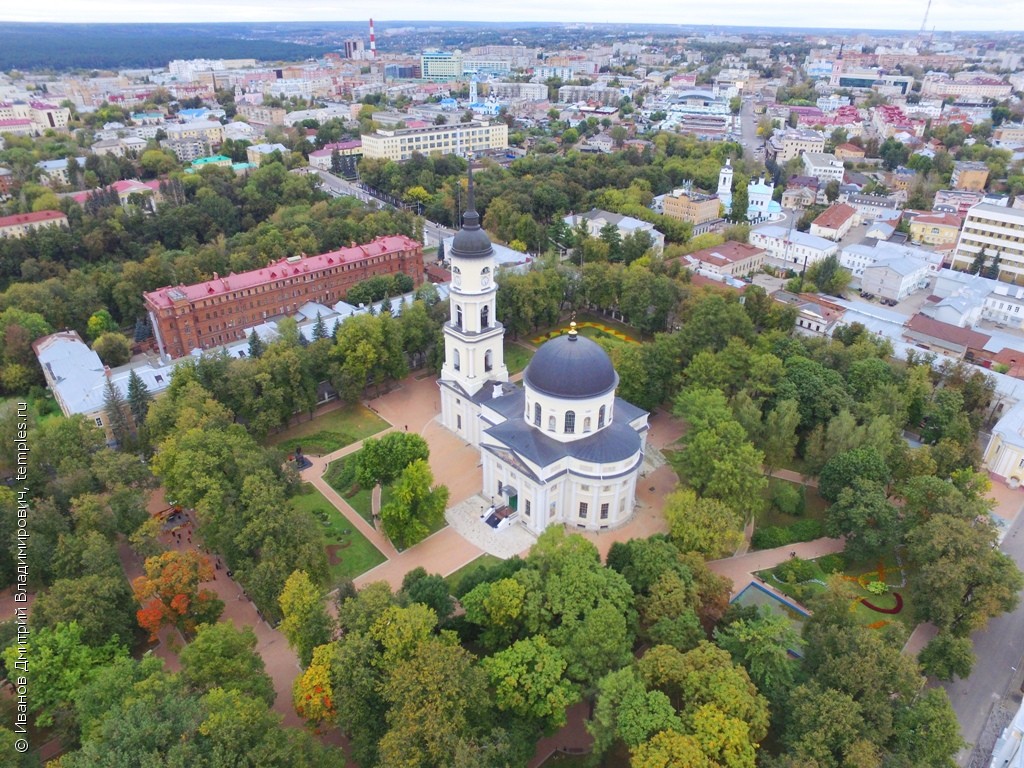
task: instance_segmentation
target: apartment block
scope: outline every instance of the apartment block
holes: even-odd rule
[[[951,179],[951,184],[954,189],[973,191],[978,192],[983,191],[988,180],[989,168],[985,163],[977,161],[959,161],[954,163],[954,167]]]
[[[261,125],[284,125],[286,120],[286,110],[282,108],[259,105],[242,104],[237,107],[237,113],[246,119],[250,123]]]
[[[221,277],[215,273],[213,280],[191,285],[170,286],[146,293],[143,297],[160,351],[175,358],[189,354],[195,349],[205,349],[245,338],[246,331],[271,317],[295,313],[304,303],[312,301],[330,306],[341,300],[352,286],[373,276],[403,273],[410,276],[418,286],[423,280],[423,248],[421,243],[401,235],[379,237],[372,242],[310,257],[294,256],[270,264],[262,269]]]
[[[424,51],[421,56],[421,74],[424,79],[440,82],[459,79],[463,76],[463,56],[460,50],[454,51]]]
[[[362,137],[362,148],[364,157],[401,161],[409,159],[415,151],[424,154],[464,154],[496,149],[508,149],[508,126],[504,123],[470,122],[454,125],[432,126],[377,131]]]
[[[845,174],[844,163],[833,154],[818,152],[804,152],[803,157],[803,163],[805,175],[814,177],[824,182],[835,180],[842,183]]]
[[[971,208],[967,213],[956,248],[952,256],[952,265],[954,269],[966,270],[977,261],[982,261],[989,267],[998,259],[998,276],[1000,280],[1019,284],[1024,282],[1024,210],[1003,207],[982,203]]]
[[[0,217],[0,237],[21,238],[38,230],[58,226],[68,227],[68,220],[66,215],[58,211],[47,210],[37,212]]]
[[[698,225],[719,218],[721,204],[717,195],[700,194],[682,189],[677,189],[664,197],[663,204],[664,216]]]
[[[809,152],[814,153],[824,153],[825,141],[825,136],[819,132],[808,129],[794,129],[774,133],[768,143],[766,152],[774,157],[777,163],[783,163]]]

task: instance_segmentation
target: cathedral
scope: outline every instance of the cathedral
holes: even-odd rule
[[[451,266],[450,319],[444,326],[445,358],[439,382],[443,425],[480,449],[484,496],[492,499],[491,525],[518,521],[539,535],[549,524],[564,524],[581,529],[598,530],[619,526],[633,515],[637,483],[645,453],[648,413],[615,396],[619,378],[606,352],[598,344],[578,334],[573,323],[569,332],[541,345],[524,373],[522,387],[511,385],[503,357],[503,328],[495,316],[497,285],[494,278],[495,262],[493,250],[476,212],[470,170],[467,210],[448,254]]]

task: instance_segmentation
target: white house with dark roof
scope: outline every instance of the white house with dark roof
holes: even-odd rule
[[[749,244],[764,249],[768,252],[767,262],[772,266],[795,270],[800,270],[837,253],[838,245],[829,240],[780,225],[772,224],[752,229],[749,236]]]

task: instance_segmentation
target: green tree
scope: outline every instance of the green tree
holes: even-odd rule
[[[87,325],[87,334],[88,338],[94,341],[104,334],[110,332],[116,332],[119,330],[116,322],[108,310],[102,309],[92,314],[89,318]]]
[[[691,736],[670,730],[660,732],[631,752],[630,768],[672,768],[676,766],[687,766],[687,768],[715,768],[699,743]]]
[[[918,565],[917,570],[911,577],[911,588],[922,598],[915,602],[915,614],[919,620],[929,621],[958,637],[964,637],[986,625],[989,618],[1011,610],[1017,605],[1019,592],[1024,586],[1024,577],[1013,561],[996,547],[996,532],[988,517],[968,520],[938,513],[907,535],[908,556]]]
[[[682,723],[667,696],[659,690],[649,691],[634,668],[628,667],[607,674],[600,680],[592,719],[586,723],[587,728],[594,738],[594,752],[602,755],[619,739],[630,748],[636,748],[661,731],[671,730],[676,731],[682,730]]]
[[[104,332],[93,342],[93,349],[105,365],[112,367],[117,367],[129,362],[131,354],[131,347],[126,337],[117,332]]]
[[[101,646],[93,646],[84,642],[82,629],[75,621],[67,624],[60,623],[52,627],[43,627],[33,632],[25,651],[30,662],[27,670],[19,670],[19,674],[25,676],[33,693],[29,703],[30,711],[36,715],[36,723],[43,727],[53,725],[56,718],[68,714],[76,693],[84,687],[100,667],[127,654],[125,647],[114,638]],[[18,669],[19,644],[12,644],[3,651],[4,662],[8,670]]]
[[[375,438],[366,439],[360,452],[357,476],[359,483],[364,487],[372,487],[378,484],[387,484],[396,480],[409,465],[418,460],[426,460],[429,456],[429,448],[425,440],[417,434],[405,432],[390,432],[379,439]]]
[[[136,428],[141,429],[144,424],[152,398],[147,385],[134,369],[129,374],[127,390],[127,404]]]
[[[577,700],[578,694],[573,685],[563,676],[567,665],[560,652],[549,644],[543,636],[520,640],[504,650],[483,660],[482,667],[488,676],[499,710],[510,712],[540,726],[547,733],[565,725],[567,708]]]
[[[831,502],[837,502],[843,489],[852,487],[857,479],[872,481],[883,486],[890,481],[890,471],[880,453],[874,447],[862,447],[839,454],[828,461],[821,471],[819,482],[819,491],[823,498]]]
[[[302,667],[308,666],[312,658],[313,650],[318,646],[330,642],[333,630],[333,622],[327,611],[320,591],[305,571],[295,571],[288,578],[278,599],[283,617],[280,629],[288,640],[289,644],[296,652]]]
[[[903,538],[904,524],[900,510],[888,501],[884,488],[876,481],[856,476],[852,485],[842,489],[836,501],[826,512],[826,532],[833,537],[846,536],[845,552],[854,560],[861,561],[888,551]]]
[[[259,358],[263,353],[265,349],[265,345],[263,341],[256,332],[254,328],[248,338],[248,358]]]
[[[123,447],[131,432],[128,405],[119,388],[114,385],[111,379],[107,378],[104,385],[104,409],[107,423],[115,440]]]
[[[442,521],[448,498],[448,489],[444,486],[432,487],[433,475],[425,459],[416,459],[403,470],[393,486],[392,500],[381,509],[381,521],[385,532],[398,548],[404,549],[422,540]]]
[[[970,674],[975,658],[972,641],[966,637],[958,637],[948,632],[941,632],[932,639],[918,655],[918,661],[926,673],[939,679],[951,681],[955,676],[965,680]]]
[[[448,619],[454,610],[455,606],[447,583],[444,578],[437,574],[428,574],[423,567],[417,567],[406,574],[403,578],[401,593],[413,602],[420,603],[431,608],[442,623]]]
[[[766,612],[753,619],[741,619],[715,631],[715,642],[732,655],[733,660],[744,667],[759,690],[774,702],[780,702],[793,684],[796,671],[789,651],[799,649],[801,639],[785,616],[772,612]]]
[[[82,642],[94,647],[101,647],[113,641],[132,646],[137,631],[132,594],[122,574],[118,573],[113,575],[90,574],[75,578],[59,579],[47,590],[39,595],[32,607],[32,622],[34,629],[53,628],[60,624],[76,623],[80,630]]]
[[[725,556],[734,552],[743,540],[742,526],[743,522],[741,515],[724,502],[711,498],[698,498],[694,491],[687,489],[679,489],[666,496],[664,511],[672,540],[682,552],[697,552],[709,559]]]
[[[182,680],[189,688],[200,693],[207,693],[215,689],[235,691],[249,699],[259,700],[270,706],[276,696],[271,677],[266,673],[262,657],[255,651],[257,639],[251,627],[237,628],[229,622],[199,625],[195,638],[179,654],[182,667]]]

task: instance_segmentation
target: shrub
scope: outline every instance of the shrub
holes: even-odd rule
[[[756,530],[753,535],[751,541],[752,546],[757,549],[771,549],[793,543],[794,539],[790,536],[790,529],[777,526],[767,526]]]
[[[888,591],[888,587],[883,581],[872,581],[866,585],[865,589],[873,595],[880,595],[884,594]]]
[[[780,564],[773,569],[773,574],[781,581],[789,583],[800,583],[810,581],[818,576],[818,570],[814,563],[797,557],[794,557]]]
[[[792,541],[797,542],[810,541],[819,538],[823,535],[822,525],[820,521],[811,519],[803,519],[789,526],[788,530]]]
[[[774,480],[770,487],[770,496],[772,505],[781,513],[792,516],[800,516],[804,514],[805,508],[804,490],[803,485],[799,487],[790,482]]]
[[[841,554],[830,554],[817,559],[817,565],[825,574],[839,573],[845,570],[845,561]]]

